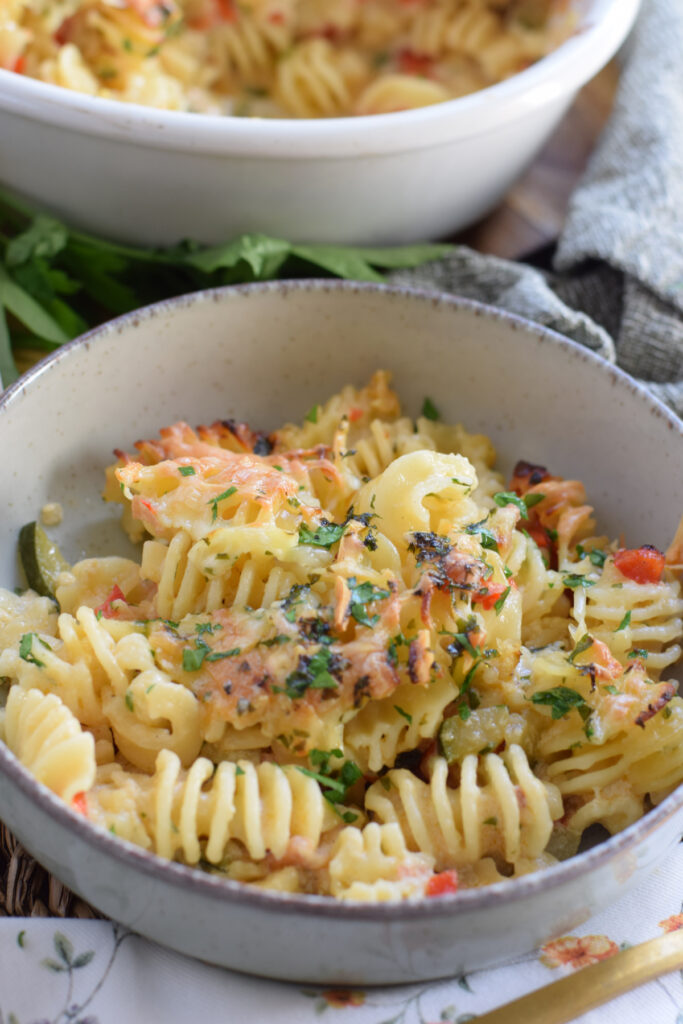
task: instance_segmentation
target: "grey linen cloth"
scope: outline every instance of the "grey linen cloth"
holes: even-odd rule
[[[615,108],[592,159],[571,200],[567,221],[550,272],[484,255],[461,246],[444,259],[415,270],[395,272],[391,281],[457,294],[502,307],[555,330],[596,351],[648,385],[655,394],[683,417],[683,0],[646,0],[628,47]]]

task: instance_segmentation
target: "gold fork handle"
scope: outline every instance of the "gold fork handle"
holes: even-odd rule
[[[634,988],[674,970],[683,968],[683,930],[679,930],[627,949],[600,963],[592,965],[477,1018],[476,1024],[564,1024]]]

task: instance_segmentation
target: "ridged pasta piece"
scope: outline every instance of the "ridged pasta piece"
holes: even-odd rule
[[[623,576],[609,558],[598,581],[588,589],[581,589],[575,594],[572,614],[577,623],[575,632],[576,638],[588,634],[607,644],[613,655],[626,665],[628,652],[635,648],[647,651],[647,666],[649,674],[656,674],[676,663],[682,655],[680,642],[683,637],[683,600],[680,582],[663,580],[658,583],[637,583]]]
[[[284,17],[277,22],[241,12],[234,21],[219,25],[212,31],[209,43],[209,54],[227,80],[247,86],[268,82],[272,79],[278,58],[291,46],[292,40],[291,24]]]
[[[395,458],[408,452],[435,448],[434,442],[427,436],[415,431],[413,421],[405,417],[393,421],[387,422],[374,418],[363,432],[356,430],[344,446],[341,464],[341,469],[344,474],[351,477],[351,482],[356,488],[360,486],[364,477],[375,477],[382,473]]]
[[[353,758],[365,770],[378,771],[385,766],[393,766],[399,753],[414,749],[423,739],[435,737],[443,716],[444,709],[458,695],[458,688],[449,677],[441,677],[425,688],[409,683],[400,686],[391,697],[378,701],[370,701],[344,728],[344,744]]]
[[[198,755],[202,741],[198,701],[192,692],[157,668],[147,639],[133,623],[97,617],[92,608],[82,605],[75,618],[65,613],[59,616],[58,637],[50,645],[33,634],[28,658],[9,648],[0,657],[3,669],[25,689],[34,688],[46,693],[56,693],[79,721],[106,736],[109,727],[121,752],[136,767],[150,771],[159,750],[167,748],[176,752],[186,765]]]
[[[287,423],[271,435],[275,454],[295,450],[307,450],[319,445],[332,446],[342,420],[351,421],[358,431],[366,429],[372,420],[378,419],[384,422],[394,421],[400,414],[400,405],[396,393],[390,386],[390,375],[385,371],[375,371],[366,387],[356,388],[348,384],[322,404],[316,405],[302,425]]]
[[[2,718],[0,734],[8,747],[37,780],[45,785],[68,803],[79,793],[89,789],[95,778],[95,745],[93,737],[82,729],[80,723],[55,694],[44,694],[39,690],[13,686],[10,690]]]
[[[569,628],[570,622],[568,618],[569,606],[561,580],[561,574],[546,567],[539,548],[531,538],[524,538],[526,542],[526,552],[524,560],[516,576],[516,582],[522,597],[522,624],[521,639],[526,646],[541,647],[557,642],[570,643]]]
[[[487,754],[480,759],[471,754],[462,760],[460,785],[454,790],[447,785],[448,765],[441,757],[435,760],[429,784],[425,783],[407,770],[394,769],[370,787],[366,795],[366,807],[382,824],[394,821],[400,825],[409,848],[434,856],[436,870],[475,862],[485,856],[495,855],[512,864],[521,859],[541,856],[549,840],[554,820],[562,815],[562,801],[557,787],[542,783],[531,770],[522,747],[512,745],[503,755]],[[483,785],[477,780],[480,767],[486,780]]]
[[[438,0],[433,4],[418,10],[411,28],[410,43],[412,50],[422,55],[437,57],[446,54],[455,54],[470,58],[480,64],[489,81],[496,81],[520,69],[543,54],[547,43],[543,33],[524,29],[519,25],[507,21],[505,11],[498,13],[477,0]]]
[[[610,816],[615,804],[609,799],[610,787],[626,782],[630,790],[638,799],[640,813],[630,816],[627,824],[642,814],[642,798],[648,794],[656,801],[678,784],[683,774],[683,699],[675,696],[666,707],[668,714],[661,712],[639,726],[635,726],[600,746],[586,742],[552,761],[546,769],[547,777],[560,791],[564,797],[581,797],[588,801],[598,798],[604,801],[599,812],[601,816],[592,818],[610,827]],[[585,812],[581,817],[583,828],[589,823]],[[622,822],[614,830],[625,826]]]
[[[449,90],[437,82],[402,74],[387,74],[377,79],[364,89],[356,102],[354,113],[363,116],[391,113],[419,108],[443,102],[450,98]]]
[[[93,821],[107,828],[114,823],[117,833],[136,842],[142,825],[152,848],[161,856],[171,859],[180,856],[187,864],[196,864],[202,857],[214,865],[223,861],[229,841],[238,840],[254,861],[262,860],[269,854],[282,859],[293,839],[313,853],[324,833],[337,826],[340,820],[322,795],[317,783],[294,766],[265,762],[257,766],[245,760],[234,763],[223,761],[216,767],[206,758],[197,759],[187,772],[183,771],[178,757],[166,749],[158,754],[154,776],[128,776],[136,786],[128,791],[135,796],[135,807],[127,807],[123,814],[113,812],[106,796],[112,787],[117,791],[121,780],[110,768],[105,771],[103,781],[88,794],[88,812]]]
[[[156,612],[160,617],[176,621],[188,615],[214,611],[222,607],[243,608],[266,608],[285,597],[295,583],[305,583],[309,571],[326,560],[313,555],[306,566],[302,559],[283,564],[271,557],[257,553],[252,556],[222,559],[220,537],[212,537],[212,543],[194,545],[189,535],[181,530],[167,545],[157,541],[147,541],[143,547],[142,576],[158,584],[155,600]]]
[[[425,885],[433,873],[434,859],[426,854],[409,852],[399,825],[395,823],[383,824],[369,823],[362,830],[348,826],[342,830],[336,839],[329,865],[330,889],[332,895],[339,899],[367,902],[386,902],[424,895]]]
[[[333,48],[326,39],[313,39],[298,44],[278,63],[274,93],[275,99],[289,115],[302,118],[336,117],[351,108],[354,98],[368,76],[368,67],[359,53],[350,49],[344,50]]]

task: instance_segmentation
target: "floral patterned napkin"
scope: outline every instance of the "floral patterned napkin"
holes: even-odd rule
[[[328,1024],[465,1024],[483,1013],[588,965],[615,955],[621,949],[683,926],[683,845],[679,847],[642,885],[572,934],[547,943],[542,949],[499,968],[485,969],[444,981],[395,988],[339,990],[273,982],[236,974],[191,960],[145,940],[113,923],[100,921],[0,918],[0,1024],[183,1024],[197,1020],[237,1024],[313,1024],[321,1019]],[[648,984],[576,1020],[582,1024],[683,1024],[683,971]]]

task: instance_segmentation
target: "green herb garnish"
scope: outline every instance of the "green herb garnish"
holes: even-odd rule
[[[580,693],[570,688],[563,686],[559,686],[551,689],[534,693],[531,697],[532,703],[551,707],[551,717],[556,720],[562,718],[573,709],[577,709],[585,721],[592,711]]]
[[[217,496],[211,499],[206,503],[212,506],[212,522],[217,521],[218,509],[218,503],[230,497],[237,492],[237,486],[232,486]]]
[[[351,596],[349,609],[352,616],[359,624],[370,627],[374,626],[379,619],[379,614],[369,616],[365,607],[368,603],[384,600],[389,597],[390,592],[376,587],[368,582],[358,584],[355,577],[350,577],[347,581]]]
[[[432,421],[437,421],[441,418],[438,410],[431,398],[425,396],[421,412],[422,416]]]
[[[631,620],[631,612],[629,609],[625,614],[617,628],[613,632],[618,632],[623,630],[627,628],[630,624]]]
[[[347,524],[336,524],[323,519],[319,525],[312,531],[303,523],[299,529],[299,544],[304,544],[329,549],[340,540],[344,533]]]

